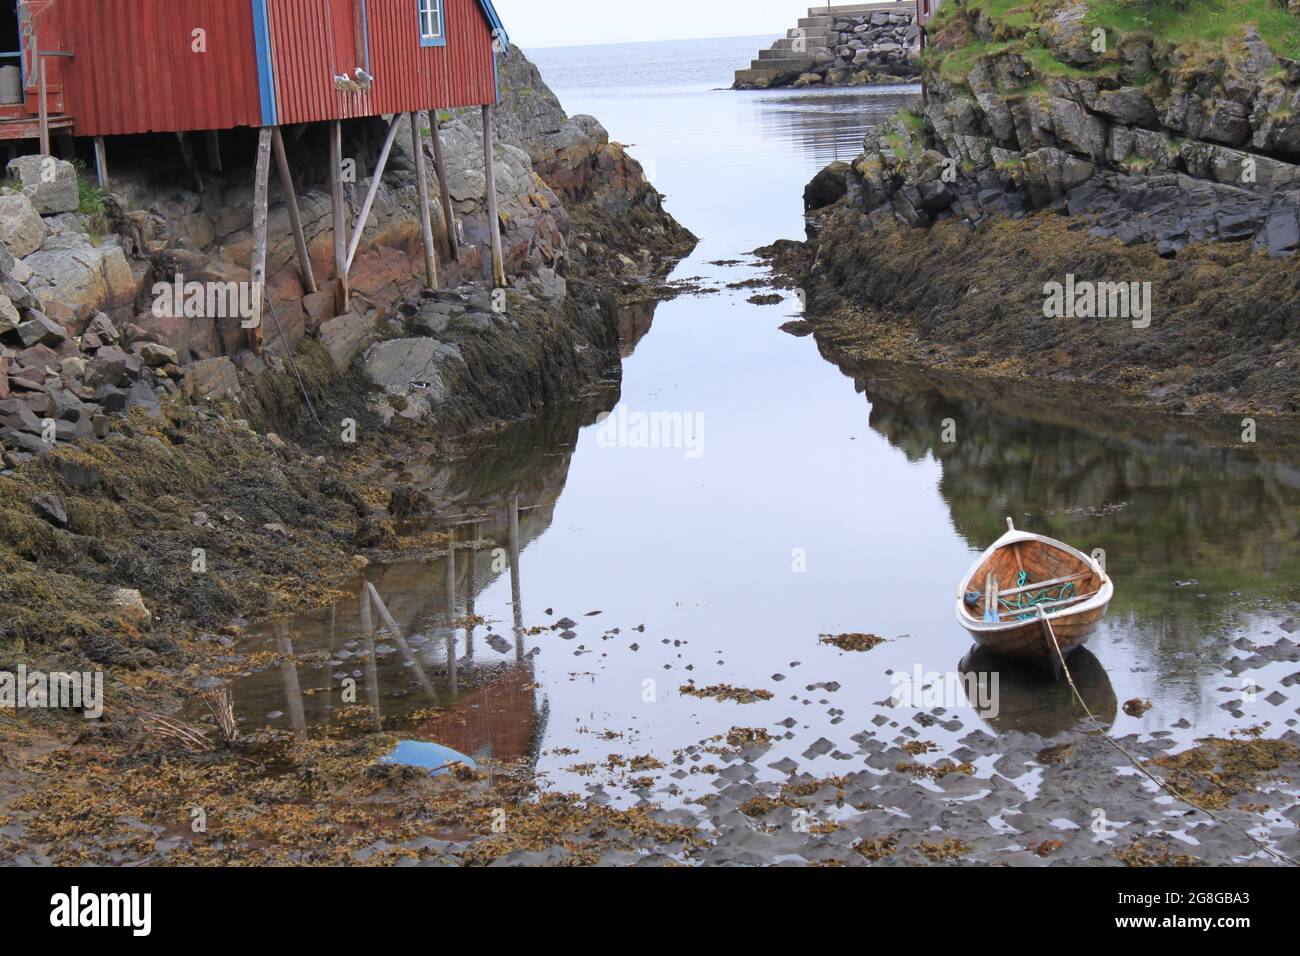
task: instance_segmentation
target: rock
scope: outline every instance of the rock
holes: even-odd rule
[[[152,615],[146,606],[140,591],[132,589],[118,589],[110,596],[109,606],[118,609],[121,617],[130,623],[145,630],[149,629],[152,624]]]
[[[52,525],[61,528],[66,528],[68,524],[68,517],[65,504],[62,498],[54,494],[42,494],[32,499],[32,503],[41,517]]]
[[[1126,125],[1142,127],[1153,130],[1159,130],[1159,116],[1149,96],[1141,89],[1134,87],[1127,87],[1112,91],[1098,92],[1093,110]]]
[[[167,365],[176,365],[180,362],[177,354],[174,350],[155,343],[145,343],[139,350],[140,359],[150,368],[157,368]]]
[[[375,345],[367,353],[365,359],[365,375],[371,383],[383,389],[389,399],[376,409],[388,418],[395,414],[415,420],[421,420],[435,407],[445,402],[450,393],[450,386],[444,372],[448,363],[464,363],[459,347],[428,338],[392,340]]]
[[[1076,102],[1058,97],[1050,97],[1048,104],[1048,110],[1055,135],[1061,143],[1075,151],[1088,155],[1091,159],[1099,161],[1104,158],[1108,141],[1107,126],[1104,120],[1090,114]]]
[[[832,163],[821,170],[807,186],[804,193],[804,201],[805,211],[811,211],[827,207],[844,198],[847,193],[846,175],[852,170],[851,164],[841,161]]]
[[[113,311],[130,307],[135,299],[136,281],[120,245],[107,242],[100,246],[75,246],[68,248],[49,248],[54,243],[47,243],[45,248],[27,257],[24,262],[38,278],[50,286],[40,293],[41,301],[51,299],[68,305],[80,319],[86,319],[98,311]]]
[[[128,390],[102,382],[95,388],[94,395],[95,402],[102,407],[105,412],[112,413],[119,413],[125,411],[128,394]]]
[[[14,257],[23,258],[40,249],[45,240],[47,232],[44,222],[29,198],[21,193],[0,196],[0,241]]]
[[[65,358],[61,363],[61,369],[64,375],[65,379],[70,379],[74,381],[83,381],[86,368],[86,360],[79,357]]]
[[[237,398],[241,393],[237,370],[231,359],[224,357],[219,357],[196,362],[186,368],[186,391],[195,398],[210,401]]]
[[[1066,63],[1078,66],[1090,66],[1096,62],[1098,56],[1092,49],[1093,42],[1092,31],[1086,26],[1087,4],[1082,0],[1076,0],[1052,16],[1040,28],[1040,36],[1049,46],[1058,59]]]
[[[373,335],[375,330],[374,321],[354,313],[350,313],[329,320],[320,326],[319,337],[322,345],[326,348],[340,371],[345,371],[350,365],[357,354]]]
[[[94,359],[87,363],[84,380],[87,385],[93,388],[101,385],[116,386],[127,384],[131,380],[132,362],[133,357],[117,348],[107,346],[100,348]]]
[[[21,316],[11,299],[6,295],[0,292],[0,337],[16,331],[21,321]]]
[[[17,328],[17,334],[23,345],[27,347],[38,345],[56,346],[64,342],[67,337],[66,330],[60,325],[54,322],[41,312],[34,311],[29,313],[29,321],[22,322]]]
[[[1300,247],[1300,219],[1297,215],[1296,205],[1280,204],[1268,219],[1265,229],[1265,239],[1270,255],[1277,256],[1290,255]]]
[[[49,450],[50,446],[39,437],[30,433],[12,427],[4,426],[0,428],[0,439],[5,445],[17,449],[21,452],[32,455],[40,455]]]
[[[149,385],[142,381],[138,381],[131,386],[127,393],[124,410],[128,412],[135,408],[143,409],[151,417],[158,417],[162,415],[161,404],[158,394]]]
[[[38,213],[45,215],[73,212],[78,210],[80,202],[76,169],[71,163],[51,157],[33,156],[21,156],[9,162],[7,172],[21,183],[21,191],[32,203]]]
[[[104,482],[103,476],[96,465],[81,462],[67,455],[58,455],[53,462],[53,466],[63,483],[70,489],[76,491],[92,491],[100,487]]]
[[[96,336],[103,344],[117,344],[120,340],[120,334],[110,317],[102,312],[93,315],[86,331],[87,333]]]
[[[307,321],[308,330],[314,332],[326,321],[334,316],[335,295],[327,290],[309,294],[303,298],[302,305]]]
[[[9,428],[32,435],[41,436],[43,429],[41,420],[36,414],[31,404],[18,398],[0,400],[0,427]]]

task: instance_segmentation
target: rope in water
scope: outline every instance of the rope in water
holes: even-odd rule
[[[1101,735],[1132,764],[1136,770],[1177,800],[1205,814],[1217,822],[1235,828],[1266,853],[1280,861],[1293,866],[1300,866],[1297,861],[1276,850],[1252,834],[1243,826],[1197,803],[1179,792],[1171,785],[1157,777],[1113,738],[1104,728],[1086,704],[1073,679],[1046,611],[1040,608],[1038,613],[1052,644],[1075,699]]]

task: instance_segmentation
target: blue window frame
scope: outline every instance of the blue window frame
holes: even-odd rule
[[[418,16],[421,47],[445,46],[447,42],[443,4],[443,0],[418,0]]]

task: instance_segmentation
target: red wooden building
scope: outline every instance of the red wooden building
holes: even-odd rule
[[[402,117],[409,114],[413,136],[420,138],[419,113],[459,107],[483,107],[486,130],[490,218],[496,218],[491,158],[491,108],[497,101],[496,57],[510,42],[491,0],[18,0],[0,0],[0,64],[21,70],[19,92],[9,83],[9,103],[0,103],[0,139],[39,139],[42,153],[49,153],[51,130],[94,139],[100,182],[108,182],[106,136],[171,132],[180,136],[187,163],[194,162],[186,134],[203,133],[214,156],[218,131],[247,127],[261,129],[254,222],[264,233],[266,180],[273,150],[286,192],[291,193],[280,126],[333,122],[334,181],[340,179],[340,120],[392,115],[388,137],[372,182],[378,183]],[[363,206],[350,244],[337,229],[336,255],[342,307],[347,301],[346,277],[374,195]],[[437,281],[427,200],[422,215],[430,283]],[[304,247],[300,248],[305,286],[315,289]],[[494,262],[500,284],[499,237],[494,234]],[[294,198],[287,201],[301,243]],[[335,181],[335,208],[339,212],[341,184]],[[451,214],[444,194],[444,215]]]

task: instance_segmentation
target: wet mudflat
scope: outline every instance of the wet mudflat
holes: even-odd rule
[[[571,111],[593,111],[647,164],[678,218],[704,241],[673,277],[692,292],[626,316],[624,368],[584,400],[471,442],[457,462],[406,461],[407,479],[440,506],[420,527],[449,533],[451,557],[366,569],[353,599],[296,620],[261,625],[243,641],[234,701],[244,726],[290,729],[312,738],[390,733],[445,745],[485,765],[525,765],[550,789],[617,806],[655,805],[666,822],[700,824],[715,834],[702,862],[1151,862],[1269,860],[1240,830],[1194,816],[1145,781],[1095,732],[1065,686],[974,652],[952,614],[957,580],[1012,515],[1017,525],[1104,552],[1118,592],[1105,625],[1071,666],[1087,705],[1133,755],[1191,788],[1219,771],[1205,798],[1281,851],[1297,855],[1294,736],[1300,666],[1300,467],[1293,432],[1265,421],[1245,444],[1239,422],[1176,419],[1114,406],[1103,392],[1061,402],[1040,390],[935,376],[894,365],[843,366],[779,327],[798,317],[798,296],[771,286],[753,248],[802,233],[801,187],[825,161],[852,158],[864,129],[916,95],[914,89],[794,94],[715,93],[707,72],[681,71],[666,82],[628,47],[621,84],[557,50],[537,58]],[[360,598],[372,584],[392,622]],[[1222,753],[1196,742],[1209,736],[1237,741]]]

